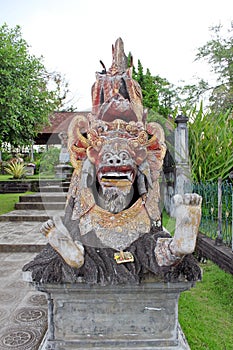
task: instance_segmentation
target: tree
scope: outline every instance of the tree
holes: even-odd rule
[[[155,112],[164,117],[168,117],[172,113],[173,99],[176,94],[173,85],[169,83],[166,79],[159,76],[152,76],[150,71],[147,67],[146,74],[144,74],[142,65],[140,60],[138,60],[138,64],[137,71],[134,67],[133,73],[133,77],[140,85],[142,90],[143,100],[143,106],[154,112]]]
[[[43,127],[48,121],[49,115],[60,106],[62,100],[60,88],[58,76],[47,72],[42,62],[42,58],[37,58],[29,53],[29,47],[26,41],[22,38],[21,29],[18,25],[12,29],[5,24],[0,27],[0,124],[0,149],[5,143],[9,143],[14,146],[27,145]],[[55,84],[55,90],[48,90],[48,85],[52,80]]]
[[[184,84],[182,87],[181,85],[176,88],[177,94],[175,103],[179,108],[182,112],[184,115],[193,109],[195,105],[199,104],[203,99],[206,92],[210,90],[210,88],[208,82],[204,81],[203,79],[199,79],[195,84]]]
[[[212,71],[216,74],[217,78],[217,86],[212,87],[212,94],[210,98],[211,107],[213,111],[220,112],[218,111],[224,112],[228,110],[228,109],[232,110],[233,106],[233,21],[232,21],[229,29],[225,31],[222,25],[214,26],[210,28],[212,34],[212,38],[206,44],[199,48],[196,56],[196,60],[206,59],[210,66]]]
[[[148,121],[159,121],[164,127],[166,135],[166,141],[168,141],[170,136],[168,123],[165,117],[169,115],[176,117],[178,107],[182,112],[189,117],[189,149],[192,177],[195,182],[215,180],[221,177],[224,179],[228,178],[229,174],[233,169],[233,162],[232,143],[233,125],[232,120],[233,116],[231,110],[233,105],[230,101],[232,88],[231,82],[232,74],[231,58],[229,53],[232,49],[232,43],[222,54],[218,69],[217,68],[218,61],[216,57],[216,71],[222,79],[221,84],[211,89],[208,83],[201,79],[195,84],[175,88],[165,79],[158,76],[152,77],[149,70],[144,75],[142,65],[140,61],[138,63],[138,71],[134,70],[134,79],[138,81],[142,88],[143,98],[143,105],[149,109]],[[212,91],[210,102],[212,103],[212,108],[205,113],[203,109],[203,102],[198,110],[197,104],[201,99],[203,95],[206,91]],[[211,50],[208,45],[209,51],[205,51],[208,56],[212,54]],[[220,65],[226,56],[226,60],[221,70]],[[208,63],[213,64],[214,60]]]

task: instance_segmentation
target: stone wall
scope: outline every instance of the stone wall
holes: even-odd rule
[[[18,180],[0,181],[0,193],[23,193],[27,191],[38,192],[40,188],[40,187],[45,186],[52,185],[61,184],[62,180],[58,179],[60,180]]]

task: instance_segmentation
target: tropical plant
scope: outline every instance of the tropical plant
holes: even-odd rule
[[[192,177],[194,182],[214,181],[221,177],[223,180],[227,178],[233,169],[233,151],[232,153],[233,146],[232,142],[233,128],[233,116],[231,112],[224,112],[217,114],[210,112],[204,113],[201,105],[199,111],[194,107],[189,116],[190,120],[188,125],[189,129],[189,152],[191,165]]]
[[[16,161],[8,163],[8,165],[4,167],[4,170],[9,174],[13,176],[13,179],[19,179],[23,177],[25,175],[26,171],[26,167],[22,161],[16,160]]]

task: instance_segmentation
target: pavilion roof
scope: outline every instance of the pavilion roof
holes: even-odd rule
[[[67,132],[68,130],[69,125],[73,118],[77,115],[86,115],[91,112],[87,111],[82,111],[80,112],[55,112],[49,117],[50,124],[42,129],[42,130],[36,137],[35,136],[34,143],[38,145],[53,144],[60,144],[60,140],[58,136],[59,132]]]
[[[70,123],[74,116],[79,115],[86,115],[91,112],[88,111],[83,111],[85,112],[55,112],[49,117],[50,125],[45,127],[44,128],[41,132],[41,134],[48,134],[55,133],[59,133],[63,131],[67,132]]]

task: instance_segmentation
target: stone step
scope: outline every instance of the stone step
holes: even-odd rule
[[[1,244],[0,242],[0,253],[38,253],[42,251],[45,246],[44,244],[33,244],[35,243],[29,244],[31,243],[24,244],[20,243],[14,244]]]
[[[7,194],[14,193],[23,193],[29,190],[28,189],[27,187],[24,188],[12,187],[10,188],[9,188],[5,191],[4,192],[0,192],[1,193],[9,193]]]
[[[10,212],[5,214],[0,215],[0,222],[5,221],[15,221],[20,222],[24,221],[39,222],[44,222],[56,215],[64,216],[64,210],[14,210]]]
[[[25,202],[20,202],[15,204],[15,209],[18,210],[43,210],[41,211],[48,210],[63,210],[65,207],[65,202]]]
[[[41,186],[39,189],[40,192],[68,192],[69,187],[65,186],[66,187],[58,186]]]
[[[66,199],[67,193],[57,192],[53,193],[53,192],[48,193],[44,192],[45,193],[40,192],[38,193],[28,195],[20,196],[19,199],[20,203],[25,202],[61,202],[65,203],[66,201]]]
[[[63,181],[61,186],[64,188],[65,186],[66,188],[70,186],[70,181]]]
[[[6,222],[2,221],[0,224],[0,253],[11,253],[26,252],[35,253],[39,252],[44,248],[47,243],[47,240],[40,231],[42,223],[33,221],[11,222]]]

